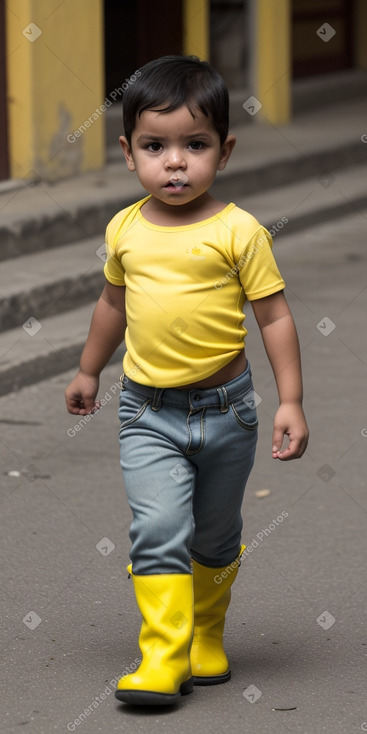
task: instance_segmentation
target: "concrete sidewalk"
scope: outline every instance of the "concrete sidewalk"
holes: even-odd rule
[[[2,706],[4,710],[2,731],[14,734],[22,728],[30,734],[76,731],[92,734],[120,731],[137,734],[148,729],[151,734],[200,732],[259,734],[359,734],[367,730],[365,609],[367,604],[366,531],[367,500],[365,463],[367,427],[365,405],[367,360],[365,330],[367,299],[365,234],[367,211],[363,209],[353,215],[275,239],[277,257],[300,335],[306,396],[305,407],[311,431],[310,446],[302,460],[285,464],[271,460],[271,429],[277,402],[273,379],[253,316],[247,312],[247,348],[259,397],[260,436],[256,465],[249,482],[243,508],[244,525],[243,540],[252,548],[239,570],[224,636],[232,670],[232,681],[219,687],[198,688],[176,709],[130,709],[113,700],[114,678],[134,667],[139,656],[137,642],[140,620],[125,569],[128,562],[130,513],[123,490],[118,461],[117,387],[121,367],[112,364],[103,374],[100,393],[107,405],[92,419],[82,424],[64,410],[63,391],[74,370],[0,398],[2,487],[1,494],[2,563],[0,596],[4,622]],[[263,500],[255,495],[263,488],[271,491]]]

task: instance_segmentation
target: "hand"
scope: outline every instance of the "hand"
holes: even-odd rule
[[[80,371],[68,386],[65,392],[66,404],[68,412],[77,415],[84,415],[96,412],[100,407],[100,403],[95,401],[99,386],[99,376],[88,375]]]
[[[309,433],[302,407],[299,402],[294,404],[282,404],[278,409],[274,419],[274,425],[272,442],[272,454],[274,459],[287,460],[298,458],[302,456],[307,446]],[[289,445],[282,451],[283,439],[285,435],[289,437]]]

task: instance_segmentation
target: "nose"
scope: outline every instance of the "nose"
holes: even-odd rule
[[[171,169],[177,170],[178,169],[184,170],[186,167],[186,161],[182,149],[177,147],[171,147],[167,152],[165,162],[165,166],[166,170]]]

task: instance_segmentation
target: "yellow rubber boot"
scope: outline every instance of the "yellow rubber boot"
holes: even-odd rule
[[[190,656],[192,672],[195,685],[214,685],[227,682],[231,676],[228,660],[223,647],[223,635],[225,620],[225,615],[229,605],[231,596],[231,587],[237,575],[241,555],[247,546],[242,545],[238,558],[227,566],[219,568],[210,568],[193,561],[194,599],[194,633]]]
[[[142,654],[142,661],[137,671],[120,679],[115,694],[117,699],[126,703],[138,705],[170,705],[179,701],[182,695],[193,692],[193,682],[190,663],[190,648],[192,639],[193,619],[193,583],[191,574],[132,575],[137,603],[143,618],[139,640],[139,644]],[[131,574],[131,565],[127,569]]]

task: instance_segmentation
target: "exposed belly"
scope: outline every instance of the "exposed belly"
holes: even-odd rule
[[[176,386],[176,389],[207,388],[216,387],[237,377],[245,371],[247,364],[247,359],[245,353],[245,349],[239,354],[233,360],[211,376],[199,381],[183,385],[184,386]]]

